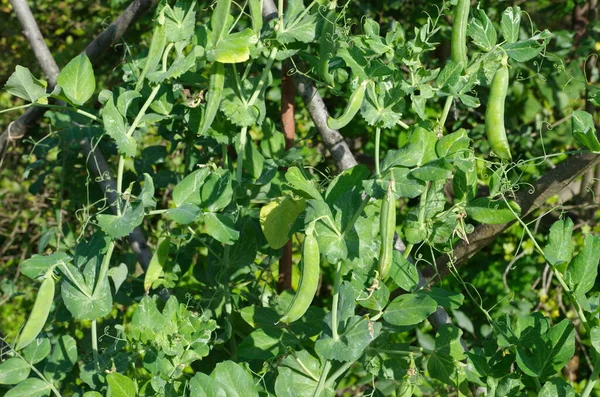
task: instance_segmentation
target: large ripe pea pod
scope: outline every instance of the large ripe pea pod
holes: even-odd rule
[[[380,213],[380,224],[381,246],[379,260],[379,274],[381,279],[385,279],[391,267],[393,252],[393,244],[396,222],[396,206],[394,193],[395,187],[395,182],[392,176],[382,203]]]
[[[485,115],[485,127],[488,140],[492,151],[502,160],[510,161],[512,158],[507,139],[504,122],[505,104],[505,99],[507,94],[509,82],[508,59],[505,54],[501,61],[501,65],[496,72],[492,81],[488,103]]]
[[[39,334],[42,330],[46,322],[53,302],[55,291],[55,283],[51,273],[47,274],[41,285],[34,303],[33,308],[16,345],[15,350],[19,350],[30,344]]]
[[[319,281],[320,265],[320,255],[318,243],[314,234],[314,228],[312,225],[307,228],[307,233],[304,241],[303,248],[301,276],[298,289],[289,307],[279,321],[285,323],[290,323],[295,321],[302,317],[309,307],[316,293]]]
[[[335,130],[340,129],[349,124],[359,110],[364,98],[366,87],[369,81],[365,79],[352,94],[346,107],[342,115],[338,118],[328,117],[327,123],[329,128]]]
[[[218,111],[221,100],[224,84],[224,64],[220,62],[214,62],[211,68],[211,73],[207,98],[207,103],[203,115],[201,125],[198,132],[198,136],[204,134],[210,127]]]
[[[457,4],[454,8],[451,47],[451,57],[454,62],[463,64],[465,68],[468,62],[466,41],[467,35],[468,15],[469,17],[470,0],[458,0]]]

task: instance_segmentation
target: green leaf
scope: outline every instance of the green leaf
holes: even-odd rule
[[[264,99],[264,90],[260,90],[260,93],[254,103],[249,103],[248,101],[259,83],[261,77],[249,77],[241,82],[241,92],[233,82],[237,79],[230,73],[226,75],[225,82],[226,86],[223,91],[220,108],[230,122],[240,127],[249,127],[255,124],[259,125],[263,123],[266,113],[266,109]],[[265,85],[270,85],[270,80]],[[273,76],[269,75],[269,80]]]
[[[136,397],[136,386],[135,382],[126,376],[119,373],[114,372],[107,375],[106,378],[110,392],[112,397]]]
[[[359,316],[352,316],[346,321],[342,327],[338,327],[338,339],[333,338],[330,328],[326,327],[321,337],[315,344],[315,350],[321,357],[331,360],[336,360],[341,362],[354,361],[358,360],[370,343],[378,337],[382,326],[381,322],[373,322]]]
[[[548,30],[544,30],[544,31],[528,39],[513,43],[505,43],[502,47],[506,52],[508,56],[518,62],[525,62],[530,60],[540,54],[545,47],[546,47],[552,36]]]
[[[164,71],[160,70],[148,73],[147,78],[150,81],[156,84],[161,83],[166,80],[180,77],[182,75],[195,66],[196,60],[196,54],[192,51],[186,56],[181,55],[169,66],[168,70]],[[161,113],[165,112],[164,106],[161,103],[167,94],[166,92],[160,97],[155,100],[156,104],[153,108],[163,110]],[[151,115],[145,115],[146,117]]]
[[[449,355],[437,352],[434,352],[429,358],[427,365],[427,369],[430,376],[443,382],[449,385],[455,386],[455,375],[454,377],[455,369],[455,364],[453,359]]]
[[[298,41],[305,43],[313,42],[317,36],[317,13],[310,14],[310,13],[303,14],[306,8],[303,0],[288,0],[287,8],[284,14],[284,26],[277,31],[277,40],[282,44],[289,44]]]
[[[212,38],[212,42],[213,46],[217,44],[221,39],[225,33],[228,27],[228,20],[232,2],[232,0],[219,0],[216,2],[216,6],[212,14],[211,19],[211,28],[213,33]]]
[[[31,102],[35,102],[42,97],[46,95],[46,90],[47,84],[45,81],[41,81],[35,78],[27,68],[17,65],[15,72],[13,72],[7,81],[4,87],[6,91],[13,95]]]
[[[423,322],[426,318],[437,310],[437,302],[428,296],[417,294],[406,294],[398,297],[392,301],[385,311],[383,317],[385,321],[393,325],[400,326],[406,326],[415,325]]]
[[[291,166],[286,172],[285,177],[286,181],[293,191],[297,194],[307,199],[323,200],[322,196],[316,186],[304,176],[304,172],[299,168],[295,166]]]
[[[306,208],[306,202],[304,199],[296,200],[287,196],[286,197],[273,200],[269,203],[261,208],[260,213],[260,226],[270,247],[274,249],[279,249],[283,247],[291,237],[290,233],[295,222],[298,217]]]
[[[600,151],[600,143],[598,139],[592,115],[585,111],[579,110],[573,112],[572,119],[572,133],[576,140],[591,151]]]
[[[400,149],[396,150],[389,150],[381,164],[381,172],[383,173],[390,168],[399,166],[406,167],[413,167],[423,165],[436,158],[435,147],[437,140],[436,134],[432,131],[421,127],[416,127],[411,136],[409,143]]]
[[[598,272],[598,267],[600,259],[600,237],[589,234],[585,236],[583,250],[573,259],[568,268],[566,277],[567,281],[573,289],[575,293],[581,294],[585,294],[591,290],[594,286]]]
[[[119,111],[122,115],[126,117],[129,108],[135,99],[140,98],[142,95],[137,91],[132,90],[128,90],[121,93],[118,97],[116,106]]]
[[[441,353],[449,356],[458,361],[465,359],[465,352],[461,343],[462,331],[452,324],[443,324],[438,330],[435,339],[435,349],[436,353]]]
[[[120,287],[127,278],[128,272],[128,268],[124,263],[120,263],[118,266],[110,268],[108,272],[108,276],[112,279],[115,287],[115,293],[118,292]]]
[[[92,295],[84,293],[68,280],[62,282],[61,292],[64,303],[75,319],[90,320],[94,320],[105,316],[109,314],[112,308],[112,296],[107,276],[100,285],[97,292]]]
[[[207,233],[220,242],[224,244],[231,245],[239,238],[239,231],[235,230],[235,225],[229,216],[218,213],[219,214],[211,213],[203,213],[200,217],[200,221],[204,223],[207,229]]]
[[[145,275],[144,282],[144,289],[147,294],[155,281],[159,279],[163,270],[164,266],[167,262],[170,248],[170,238],[166,237],[159,240],[157,247],[151,259],[147,270]]]
[[[388,82],[377,83],[376,88],[373,88],[372,83],[367,87],[366,96],[361,105],[361,115],[370,126],[377,126],[384,129],[392,128],[400,121],[405,107],[404,93],[400,85],[390,86]]]
[[[457,131],[453,133],[444,136],[437,141],[435,148],[437,156],[441,158],[453,158],[455,154],[459,153],[463,153],[467,151],[469,147],[471,141],[469,137],[466,130],[461,128]]]
[[[425,295],[430,297],[436,301],[438,305],[448,310],[455,310],[459,308],[463,304],[464,300],[464,295],[459,292],[455,292],[440,288],[434,287],[428,290],[421,290],[416,293]]]
[[[32,342],[28,345],[25,348],[22,352],[23,357],[31,364],[36,364],[41,361],[45,358],[50,354],[51,348],[50,340],[47,338],[37,338]]]
[[[52,352],[44,368],[44,374],[47,380],[54,382],[65,379],[68,373],[70,373],[77,362],[78,356],[77,347],[75,339],[69,335],[62,335],[55,344]]]
[[[13,388],[4,394],[5,397],[46,397],[50,396],[51,392],[51,384],[43,381],[38,378],[28,378],[23,381]]]
[[[195,171],[188,175],[173,188],[173,201],[178,208],[184,204],[193,204],[199,206],[203,203],[202,202],[200,194],[200,190],[210,171],[206,166]]]
[[[22,274],[32,279],[42,276],[52,267],[62,264],[66,264],[71,262],[72,258],[64,252],[58,252],[44,256],[38,255],[34,255],[29,259],[23,261],[20,271]]]
[[[251,49],[257,45],[259,39],[255,31],[249,28],[242,31],[225,35],[219,42],[217,45],[207,52],[207,59],[211,62],[219,62],[227,64],[245,62],[250,58]]]
[[[137,339],[145,343],[149,341],[156,340],[156,332],[158,332],[165,328],[166,324],[166,319],[157,309],[156,302],[151,296],[145,296],[142,300],[132,316],[131,327],[132,334],[136,340]]]
[[[488,224],[501,224],[510,222],[516,219],[513,210],[518,216],[521,211],[519,206],[514,201],[508,201],[511,208],[503,201],[495,201],[485,197],[472,200],[466,205],[466,211],[469,216],[478,222]]]
[[[321,373],[323,368],[319,360],[311,355],[305,350],[301,350],[285,357],[278,367],[278,375],[275,384],[275,392],[278,397],[313,397],[315,393]],[[332,397],[336,394],[330,387],[326,386],[320,396],[323,397]]]
[[[196,374],[191,378],[189,383],[190,391],[190,397],[227,397],[226,391],[220,384],[220,383],[208,375],[200,372],[196,372]]]
[[[215,172],[211,173],[202,186],[200,192],[202,207],[202,209],[211,212],[218,212],[224,209],[231,202],[233,195],[233,191],[231,185],[231,174],[226,170],[219,169]]]
[[[57,84],[61,87],[64,94],[73,104],[81,106],[91,98],[95,91],[96,86],[94,73],[92,65],[86,54],[82,54],[72,59],[60,72],[57,77]]]
[[[132,157],[136,155],[137,143],[133,137],[127,135],[127,128],[123,117],[115,106],[113,98],[111,96],[106,102],[101,112],[105,131],[115,142],[120,153],[127,157]]]
[[[194,10],[196,2],[188,0],[178,0],[173,8],[168,4],[163,8],[164,24],[166,31],[166,37],[168,41],[175,42],[186,41],[194,34],[195,26],[195,12]]]
[[[441,71],[438,75],[435,81],[438,88],[441,89],[447,88],[445,91],[451,92],[453,87],[458,83],[463,69],[465,65],[449,60]]]
[[[403,256],[401,252],[394,250],[392,254],[393,256],[392,264],[390,269],[389,276],[397,285],[405,291],[410,292],[417,288],[419,281],[419,276],[415,265],[411,263]]]
[[[575,392],[570,384],[568,384],[565,380],[558,378],[552,378],[547,381],[539,392],[537,397],[575,397]]]
[[[352,190],[361,190],[363,180],[370,178],[370,171],[365,165],[357,165],[345,170],[339,174],[330,182],[325,195],[326,202],[331,206],[335,204],[341,196]]]
[[[496,44],[497,40],[497,34],[495,29],[485,11],[478,9],[479,14],[478,18],[473,17],[468,25],[467,33],[472,39],[474,44],[482,50],[489,53]]]
[[[219,382],[221,387],[225,390],[227,397],[258,397],[258,391],[254,381],[249,372],[240,365],[232,361],[225,361],[217,364],[211,375],[215,380]]]
[[[166,215],[171,219],[180,224],[185,225],[191,223],[197,219],[201,212],[200,208],[194,204],[186,203],[177,208],[171,208],[167,210]]]
[[[155,208],[157,203],[154,198],[154,191],[155,193],[154,183],[152,177],[148,174],[144,172],[144,185],[142,189],[138,198],[141,202],[144,208]]]
[[[550,230],[548,242],[544,249],[544,255],[550,265],[558,267],[563,272],[566,268],[567,264],[571,261],[573,245],[572,241],[573,221],[569,218],[565,218],[557,221],[551,226]]]
[[[287,346],[292,346],[297,343],[296,338],[281,328],[270,326],[257,329],[252,332],[238,345],[237,352],[239,358],[243,360],[266,360],[275,358],[285,351]]]
[[[144,207],[140,203],[135,209],[130,205],[127,206],[121,215],[99,214],[96,216],[98,224],[103,231],[113,239],[117,239],[128,235],[138,226],[142,223],[144,216]]]
[[[600,327],[596,326],[591,329],[590,338],[591,343],[596,352],[600,354]]]
[[[441,158],[430,162],[422,166],[411,171],[408,176],[424,181],[446,180],[452,177],[452,173],[453,167],[445,158]]]
[[[501,32],[506,42],[511,43],[518,41],[519,37],[520,26],[521,18],[521,10],[519,6],[512,7],[508,7],[502,14],[501,27]]]
[[[31,369],[30,364],[21,358],[16,357],[10,358],[0,364],[0,385],[6,385],[17,384],[21,382],[26,379],[29,375]]]
[[[316,222],[315,230],[321,254],[325,256],[330,263],[335,263],[348,257],[348,248],[345,240],[340,230],[341,226],[338,224],[333,224],[328,220],[323,218]],[[309,200],[307,210],[306,221],[309,222],[322,216],[327,217],[332,221],[335,219],[329,207],[324,201],[316,200]]]

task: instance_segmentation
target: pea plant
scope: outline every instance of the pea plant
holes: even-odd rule
[[[441,1],[420,27],[363,18],[355,25],[347,15],[350,4],[321,0],[279,0],[217,1],[209,8],[189,0],[161,1],[156,8],[149,48],[129,52],[122,66],[122,84],[98,88],[93,65],[85,54],[73,58],[58,74],[54,88],[18,65],[4,89],[27,103],[18,107],[45,107],[60,157],[84,147],[84,158],[76,160],[97,176],[81,179],[87,200],[73,217],[77,224],[44,254],[23,260],[19,272],[39,286],[33,307],[19,333],[8,336],[0,368],[0,385],[6,385],[4,396],[279,396],[386,395],[591,396],[600,372],[600,296],[594,288],[600,254],[600,236],[575,234],[574,224],[566,212],[552,225],[545,238],[536,233],[527,217],[536,209],[524,170],[533,163],[567,158],[563,153],[517,159],[512,155],[504,112],[520,67],[530,61],[543,62],[552,33],[530,29],[519,6],[510,6],[493,18],[467,0]],[[458,248],[475,246],[479,231],[515,223],[534,247],[531,256],[551,270],[568,313],[560,320],[532,311],[526,317],[495,312],[461,273],[459,264],[468,258]],[[283,91],[281,72],[295,79],[306,106],[297,111],[298,136],[290,149],[279,129],[277,106]],[[569,154],[567,161],[600,152],[592,114],[579,109],[572,114],[572,133],[582,148]],[[351,124],[362,123],[372,134],[374,167],[357,163],[340,133]],[[585,380],[573,386],[559,375],[577,351],[585,351],[591,366]],[[292,290],[277,290],[278,262],[290,240],[293,246]],[[471,304],[487,319],[488,333],[476,335],[460,308]],[[441,66],[431,60],[441,32],[451,31],[450,56]],[[458,114],[477,113],[487,138],[484,144],[472,140],[474,126],[459,122]],[[147,260],[127,254],[144,228],[153,251]],[[383,139],[389,135],[403,136],[396,148]],[[105,170],[103,152],[110,161]]]

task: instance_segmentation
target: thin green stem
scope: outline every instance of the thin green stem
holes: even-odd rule
[[[102,122],[101,118],[95,115],[81,109],[72,107],[66,106],[47,104],[39,104],[35,103],[37,104],[31,104],[34,106],[43,107],[51,109],[64,110],[76,113],[86,117],[92,120],[98,122]]]
[[[92,297],[97,297],[101,286],[107,276],[108,271],[111,257],[114,250],[115,244],[112,240],[108,245],[107,250],[102,262],[95,287],[93,292]]]
[[[91,295],[89,290],[83,285],[79,283],[70,270],[66,265],[66,264],[62,263],[62,267],[60,267],[61,270],[69,279],[86,297],[91,299],[92,295]]]
[[[380,127],[376,127],[375,142],[375,173],[377,177],[380,175],[380,145],[381,131]]]
[[[443,128],[447,119],[452,103],[453,99],[453,96],[447,96],[445,104],[443,110],[442,115],[439,122],[440,131],[443,132]]]
[[[590,376],[589,380],[584,389],[581,395],[581,397],[588,397],[594,388],[600,374],[600,355],[599,355],[594,366],[592,374]]]
[[[341,262],[338,262],[337,267],[336,265],[336,270],[333,289],[333,294],[331,314],[332,314],[331,318],[332,340],[339,340],[338,329],[338,321],[337,316],[338,312],[339,292],[341,281]]]
[[[327,376],[331,368],[331,362],[327,359],[324,364],[322,372],[318,382],[317,387],[314,392],[313,397],[320,397],[326,385]]]
[[[117,176],[117,198],[115,203],[117,210],[117,215],[121,216],[121,199],[123,179],[125,161],[124,156],[120,155],[119,158]]]
[[[410,127],[410,126],[401,120],[398,120],[397,123],[399,125],[403,128],[405,129],[409,129]]]
[[[270,53],[265,67],[261,76],[261,78],[254,90],[253,94],[248,102],[248,106],[252,106],[262,91],[265,84],[268,78],[269,73],[278,52],[278,47],[273,47]]]
[[[533,378],[535,383],[536,389],[539,392],[541,390],[542,386],[538,378],[536,377]]]
[[[160,209],[156,210],[153,210],[148,212],[148,215],[157,215],[165,213],[169,210],[166,209]]]
[[[146,111],[154,99],[160,89],[160,85],[156,85],[152,90],[149,96],[137,115],[127,132],[127,136],[131,136],[139,124],[144,115],[145,115]]]
[[[403,251],[403,256],[406,260],[410,256],[411,252],[414,247],[414,244],[408,244],[406,247],[404,253]]]
[[[332,387],[335,381],[341,376],[353,365],[354,365],[355,361],[350,361],[345,363],[339,368],[330,376],[327,378],[326,385],[328,387]]]
[[[98,352],[97,333],[97,323],[95,318],[93,321],[92,319],[91,329],[92,347],[93,357],[95,365],[95,367],[98,371],[99,367],[99,356]]]
[[[241,131],[239,144],[238,149],[238,153],[236,173],[236,181],[241,184],[242,178],[243,166],[243,162],[245,147],[247,139],[247,127],[243,127]]]
[[[354,214],[352,218],[347,224],[343,232],[342,231],[342,235],[344,235],[350,230],[351,230],[361,214],[368,203],[371,197],[367,195],[363,200],[360,206]]]
[[[10,108],[4,109],[5,110],[0,110],[0,114],[12,111],[27,108],[36,105],[35,103],[29,103],[27,104],[18,106]]]

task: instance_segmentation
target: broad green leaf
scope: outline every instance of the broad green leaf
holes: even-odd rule
[[[400,85],[391,86],[388,82],[377,83],[376,86],[371,81],[367,88],[366,95],[361,105],[361,115],[369,125],[379,127],[383,129],[388,129],[394,127],[401,119],[405,106],[404,93]]]
[[[196,54],[192,51],[186,56],[181,55],[170,65],[168,69],[164,72],[160,70],[153,72],[148,73],[147,78],[150,81],[156,84],[161,83],[166,80],[171,79],[178,78],[189,70],[195,65],[196,61]],[[159,98],[155,100],[158,102],[162,100],[159,96]],[[154,108],[165,108],[159,105]],[[166,91],[162,96],[166,95]]]
[[[305,43],[313,42],[316,38],[317,30],[317,17],[318,13],[305,13],[306,9],[303,0],[288,0],[287,8],[284,14],[284,26],[277,31],[277,40],[282,44],[289,44],[298,41]]]
[[[516,219],[514,213],[518,215],[520,214],[520,208],[514,201],[508,201],[511,208],[503,201],[493,201],[486,197],[482,197],[473,200],[468,203],[466,207],[466,211],[469,216],[478,222],[486,224],[501,224],[510,222]]]
[[[210,172],[209,168],[204,167],[195,171],[188,175],[173,188],[173,200],[176,206],[179,207],[185,204],[201,205],[201,201],[200,190],[203,184]]]
[[[219,0],[216,2],[216,6],[212,14],[211,19],[212,39],[212,43],[214,47],[221,39],[225,33],[228,27],[227,22],[231,8],[232,0]]]
[[[326,328],[320,339],[315,343],[315,350],[321,357],[331,360],[336,360],[341,362],[354,361],[358,360],[372,341],[378,337],[382,326],[381,322],[373,322],[359,316],[351,316],[345,323],[344,327],[338,329],[339,335],[338,339],[334,339],[329,328]]]
[[[47,82],[36,79],[27,68],[17,65],[15,71],[8,79],[4,87],[6,91],[13,95],[31,102],[35,102],[42,97],[46,95]]]
[[[273,359],[286,351],[286,347],[295,345],[298,341],[295,337],[285,330],[278,327],[272,326],[257,329],[252,332],[238,345],[237,350],[238,357],[243,360],[264,360]]]
[[[94,391],[88,391],[83,394],[83,397],[103,397],[101,393]]]
[[[6,385],[17,384],[21,382],[26,379],[29,375],[31,369],[30,364],[21,358],[14,357],[8,359],[0,364],[0,385]]]
[[[206,232],[218,241],[224,244],[231,245],[239,238],[239,231],[235,229],[235,225],[229,216],[218,213],[219,214],[211,213],[203,213],[200,217],[200,221],[204,223],[206,227]]]
[[[250,58],[251,49],[257,44],[259,39],[255,32],[252,29],[248,28],[243,31],[225,35],[212,50],[207,52],[207,59],[211,62],[220,62],[225,64],[245,62]]]
[[[23,381],[13,388],[4,394],[4,397],[46,397],[50,396],[51,392],[51,384],[43,381],[38,378],[28,378]]]
[[[156,301],[150,296],[145,296],[140,303],[133,315],[131,322],[131,327],[132,335],[137,339],[145,343],[149,341],[156,340],[156,333],[163,329],[166,324],[165,316],[159,312],[156,305]]]
[[[250,373],[239,364],[232,361],[225,361],[217,364],[211,375],[215,380],[219,382],[221,387],[225,390],[227,397],[258,397],[259,394],[254,381]]]
[[[262,10],[262,6],[263,0],[250,0],[249,3],[250,17],[251,15],[253,30],[258,34],[260,34],[263,24]]]
[[[598,354],[600,354],[600,327],[596,326],[591,329],[590,338],[591,343],[593,347]]]
[[[461,343],[462,331],[452,324],[443,324],[437,331],[435,339],[435,349],[436,353],[442,353],[451,357],[455,360],[459,361],[465,359],[465,352]]]
[[[464,67],[462,64],[449,60],[444,67],[440,72],[437,77],[435,81],[438,88],[443,90],[447,92],[452,92],[452,88],[458,83]]]
[[[25,347],[25,348],[21,353],[28,362],[32,364],[36,364],[41,361],[45,358],[50,354],[51,348],[50,340],[47,338],[39,338],[39,337]]]
[[[67,374],[71,372],[78,359],[77,345],[75,339],[69,335],[62,335],[53,347],[52,352],[44,368],[44,374],[47,380],[55,382],[66,378]]]
[[[129,90],[122,93],[118,96],[116,106],[120,113],[125,117],[126,117],[130,106],[134,100],[143,96],[137,91]]]
[[[95,91],[96,86],[94,73],[92,65],[86,54],[83,53],[72,59],[60,72],[57,77],[57,84],[61,87],[64,94],[73,104],[81,106],[91,98]]]
[[[148,174],[144,172],[144,185],[142,189],[138,198],[141,202],[144,208],[155,208],[157,203],[154,197],[155,188],[154,187],[154,183],[152,177]]]
[[[502,46],[508,56],[518,62],[525,62],[531,60],[541,53],[544,48],[546,47],[552,36],[548,30],[546,30],[526,40],[519,41],[514,43],[507,43]]]
[[[473,17],[468,25],[467,33],[472,39],[474,44],[482,50],[489,53],[496,44],[497,40],[497,33],[491,21],[487,15],[482,9],[477,10],[479,14],[478,17]]]
[[[463,304],[464,300],[464,295],[459,292],[453,291],[449,291],[445,289],[434,287],[428,290],[421,290],[416,293],[425,295],[430,297],[436,301],[438,305],[448,310],[454,310],[459,308]]]
[[[449,179],[452,175],[452,171],[453,167],[445,158],[441,158],[427,163],[422,166],[411,171],[408,175],[409,176],[422,181],[426,181],[445,180]]]
[[[269,203],[261,208],[260,213],[260,226],[270,247],[274,249],[279,249],[283,247],[291,237],[290,233],[295,222],[298,217],[306,208],[306,203],[305,199],[295,200],[287,195],[286,197],[273,200]]]
[[[101,112],[105,131],[115,142],[120,153],[127,157],[132,157],[136,155],[137,143],[133,137],[127,135],[127,127],[125,123],[125,120],[118,110],[114,103],[113,98],[109,98],[106,102]]]
[[[23,261],[20,271],[22,274],[32,279],[34,279],[43,275],[52,267],[62,264],[70,263],[73,260],[70,256],[63,252],[57,252],[50,255],[43,256],[39,255],[34,255],[29,259]]]
[[[211,173],[202,186],[200,192],[202,207],[205,211],[216,212],[223,210],[231,202],[233,195],[233,191],[231,185],[231,174],[226,170],[219,170],[216,172]]]
[[[575,397],[575,392],[570,384],[568,384],[565,380],[558,378],[552,378],[547,381],[539,392],[537,397]]]
[[[594,287],[598,271],[598,267],[600,259],[600,237],[588,233],[585,237],[583,250],[577,255],[569,265],[567,272],[567,281],[576,293],[585,294],[589,292]]]
[[[520,26],[521,18],[521,10],[519,6],[512,7],[508,7],[502,14],[501,27],[501,32],[506,42],[511,43],[518,41],[519,37]]]
[[[171,219],[180,224],[185,225],[191,223],[197,219],[201,212],[200,208],[194,204],[186,203],[177,208],[171,208],[167,210],[166,215]]]
[[[406,326],[415,325],[420,323],[437,310],[437,305],[436,301],[429,297],[424,295],[410,294],[406,294],[398,297],[392,301],[385,311],[383,317],[385,321],[393,325],[400,326]]]
[[[166,237],[159,240],[157,247],[152,257],[145,275],[144,282],[144,288],[147,294],[155,281],[160,278],[162,272],[165,264],[167,263],[170,246],[170,238]]]
[[[444,136],[437,141],[436,146],[436,153],[438,157],[443,158],[453,158],[455,154],[459,153],[463,153],[467,151],[471,140],[469,138],[466,130],[461,128],[457,131],[453,133]]]
[[[309,222],[322,216],[329,217],[317,220],[315,226],[316,235],[321,254],[325,256],[330,263],[334,264],[348,257],[348,248],[345,240],[340,230],[342,226],[334,223],[334,217],[329,207],[324,201],[318,200],[308,200],[307,214],[305,220]]]
[[[253,125],[261,125],[265,119],[266,113],[266,108],[264,98],[264,90],[262,89],[253,104],[248,102],[260,81],[260,76],[249,77],[241,82],[241,92],[234,83],[235,79],[231,73],[226,73],[225,84],[220,105],[221,110],[229,120],[232,123],[240,127],[249,127]],[[272,76],[270,74],[265,85],[269,87]]]
[[[338,51],[336,55],[343,59],[347,66],[351,69],[353,76],[357,77],[359,81],[368,80],[370,76],[366,73],[368,63],[365,57],[357,46],[342,46]]]
[[[397,285],[405,291],[410,292],[417,288],[419,281],[419,276],[416,267],[403,256],[401,252],[394,250],[392,254],[393,256],[392,264],[390,269],[389,276]]]
[[[119,373],[114,372],[107,375],[106,378],[110,392],[111,392],[111,397],[134,397],[137,395],[136,390],[136,386],[135,382],[126,376]]]
[[[113,281],[115,288],[115,292],[119,292],[118,291],[120,287],[127,278],[128,272],[128,268],[124,263],[120,263],[118,266],[112,267],[108,270],[108,275]]]
[[[573,112],[572,119],[572,133],[576,140],[588,149],[592,151],[600,151],[600,143],[598,139],[592,115],[586,111],[578,110]]]
[[[455,364],[453,359],[449,355],[442,353],[436,352],[429,357],[427,364],[427,369],[430,376],[443,382],[449,385],[455,386]]]
[[[162,59],[162,57],[166,44],[166,29],[165,24],[160,22],[162,18],[158,18],[157,24],[155,25],[147,57],[146,57],[143,69],[136,85],[136,91],[139,91],[142,87],[144,79],[148,73],[153,72],[157,69]]]
[[[109,314],[112,308],[112,296],[109,283],[107,277],[100,284],[99,288],[95,295],[87,294],[83,293],[73,284],[68,279],[62,282],[61,292],[64,303],[75,319],[88,320],[93,320],[104,317]]]
[[[144,207],[140,203],[134,210],[131,205],[127,206],[121,215],[99,214],[96,216],[98,224],[103,231],[113,239],[117,239],[128,235],[138,226],[142,223],[144,216]]]
[[[166,30],[166,39],[171,42],[187,41],[194,33],[195,27],[195,9],[196,2],[189,0],[178,0],[173,7],[167,4],[163,9],[164,21],[165,21],[164,25]]]
[[[477,183],[478,177],[476,163],[475,165],[475,160],[471,159],[467,160],[462,158],[456,158],[455,163],[456,169],[453,178],[453,187],[455,196],[457,200],[472,200],[477,195]]]
[[[289,355],[283,359],[278,367],[278,375],[275,384],[275,390],[277,397],[313,397],[317,387],[320,376],[322,372],[322,365],[318,359],[312,356],[304,349]],[[320,396],[323,397],[335,397],[335,393],[330,387],[326,386]]]
[[[190,393],[190,397],[227,397],[225,389],[221,386],[219,382],[208,375],[200,372],[196,372],[196,374],[191,378],[189,383]]]
[[[251,141],[248,141],[245,146],[243,160],[243,169],[247,171],[250,176],[254,179],[259,179],[259,178],[263,172],[264,164],[265,160],[264,157],[257,148],[255,143]]]
[[[420,166],[429,162],[436,158],[435,147],[437,140],[436,134],[432,131],[421,127],[416,127],[411,136],[409,143],[397,150],[389,150],[386,155],[381,164],[381,171],[382,173],[392,167],[402,166],[403,167],[411,167]]]
[[[310,181],[306,179],[302,170],[296,166],[292,166],[286,171],[285,178],[287,183],[295,193],[307,199],[324,200],[320,193],[316,186]]]
[[[544,248],[544,255],[549,264],[558,267],[563,272],[566,268],[567,264],[571,261],[573,245],[572,241],[573,221],[569,218],[565,218],[557,221],[551,226],[548,240],[548,244]]]

